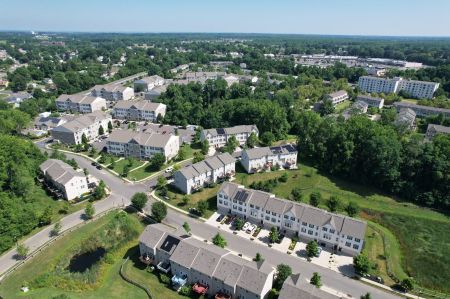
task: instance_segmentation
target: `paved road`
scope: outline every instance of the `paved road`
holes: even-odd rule
[[[257,252],[261,253],[265,260],[274,265],[282,263],[289,264],[292,268],[294,272],[299,272],[306,278],[310,278],[313,272],[319,272],[322,277],[323,284],[329,287],[356,298],[365,293],[370,292],[373,298],[399,299],[399,297],[349,278],[339,273],[299,259],[293,256],[287,255],[263,245],[258,244],[199,221],[188,216],[169,209],[166,222],[172,225],[181,226],[185,221],[189,223],[193,234],[207,240],[211,240],[214,235],[219,231],[227,240],[229,249],[247,256],[251,257],[255,256]],[[108,198],[95,203],[96,212],[98,213],[109,209],[115,206],[128,205],[130,202],[130,197],[137,192],[146,192],[152,187],[156,185],[156,178],[151,179],[142,183],[127,183],[105,170],[99,170],[92,166],[89,160],[79,156],[70,154],[65,154],[70,158],[74,158],[80,167],[88,169],[89,173],[102,180],[109,186],[112,192]],[[40,246],[50,239],[50,234],[51,226],[34,235],[27,239],[24,243],[32,250]],[[0,257],[0,273],[4,272],[15,265],[18,262],[14,259],[15,249]],[[79,211],[62,219],[61,222],[63,229],[75,226],[83,221],[83,211]],[[150,199],[147,208],[148,210],[154,199]]]

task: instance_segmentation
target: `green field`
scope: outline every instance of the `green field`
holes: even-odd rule
[[[4,298],[52,298],[56,296],[64,294],[70,298],[93,298],[148,298],[144,291],[126,282],[120,277],[119,272],[120,267],[128,255],[131,260],[126,264],[125,271],[127,276],[143,284],[151,290],[155,298],[184,298],[160,283],[156,275],[148,272],[137,262],[138,242],[137,238],[133,240],[126,246],[118,251],[114,256],[114,260],[109,265],[107,262],[101,272],[101,276],[97,284],[86,288],[82,290],[69,291],[52,287],[45,287],[34,289],[30,289],[29,293],[21,293],[20,288],[25,285],[26,286],[37,277],[49,271],[54,268],[60,258],[66,255],[79,245],[82,241],[91,236],[104,229],[115,213],[111,213],[63,237],[47,248],[0,283],[0,295]],[[139,226],[140,232],[145,227],[135,216],[127,216],[134,218],[135,225]]]
[[[144,163],[143,161],[139,161],[135,159],[124,159],[117,162],[116,163],[114,168],[112,169],[119,174],[119,175],[123,173],[124,168],[126,165],[130,165],[130,170],[139,166],[143,165]],[[130,163],[131,160],[131,165]]]

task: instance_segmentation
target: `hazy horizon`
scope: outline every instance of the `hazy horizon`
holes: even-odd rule
[[[376,1],[352,0],[330,1],[281,0],[276,3],[266,0],[257,1],[253,0],[245,1],[231,0],[224,2],[202,0],[184,1],[179,0],[163,1],[159,0],[151,1],[138,0],[130,4],[119,0],[102,0],[92,1],[82,0],[66,3],[54,0],[33,1],[29,0],[19,0],[12,2],[0,0],[9,11],[0,18],[0,31],[32,31],[86,33],[215,33],[324,35],[407,37],[450,37],[450,19],[447,14],[450,10],[450,1],[442,0],[427,1],[421,0],[380,0]]]

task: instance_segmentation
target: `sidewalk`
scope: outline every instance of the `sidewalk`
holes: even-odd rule
[[[150,194],[150,196],[159,201],[164,203],[170,208],[186,215],[190,215],[189,212],[186,211],[175,206],[171,204],[166,201],[163,200],[156,195],[156,191],[154,189]],[[201,220],[201,221],[205,222],[208,220],[202,217],[197,217],[196,218]]]

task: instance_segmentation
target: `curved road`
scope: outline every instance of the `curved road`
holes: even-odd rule
[[[242,254],[249,257],[255,256],[257,252],[261,253],[265,260],[274,265],[282,263],[289,264],[292,268],[294,273],[301,273],[304,278],[308,279],[312,276],[313,272],[319,272],[322,278],[322,283],[326,286],[354,298],[358,298],[367,292],[372,293],[372,298],[377,299],[385,298],[390,299],[397,299],[400,297],[354,280],[339,273],[316,265],[286,254],[282,254],[278,251],[224,231],[212,226],[199,221],[184,214],[168,209],[168,214],[165,220],[166,223],[176,226],[181,226],[184,222],[188,222],[194,235],[204,239],[211,240],[214,235],[219,231],[224,236],[228,243],[227,247],[231,250]],[[148,192],[150,188],[156,186],[156,177],[140,183],[127,183],[105,170],[99,170],[92,166],[90,160],[80,156],[66,153],[67,156],[75,159],[80,167],[88,169],[89,173],[98,178],[104,181],[111,190],[111,195],[107,198],[95,203],[96,214],[112,208],[130,204],[130,199],[133,194],[137,192]],[[49,226],[38,233],[28,238],[24,243],[32,251],[51,239],[50,232],[53,226]],[[4,273],[19,262],[15,259],[16,251],[15,248],[0,257],[0,273]],[[70,228],[83,222],[83,211],[78,211],[61,219],[61,222],[63,230]],[[147,208],[149,208],[154,199],[150,198]],[[43,148],[43,143],[36,143],[39,147]]]

